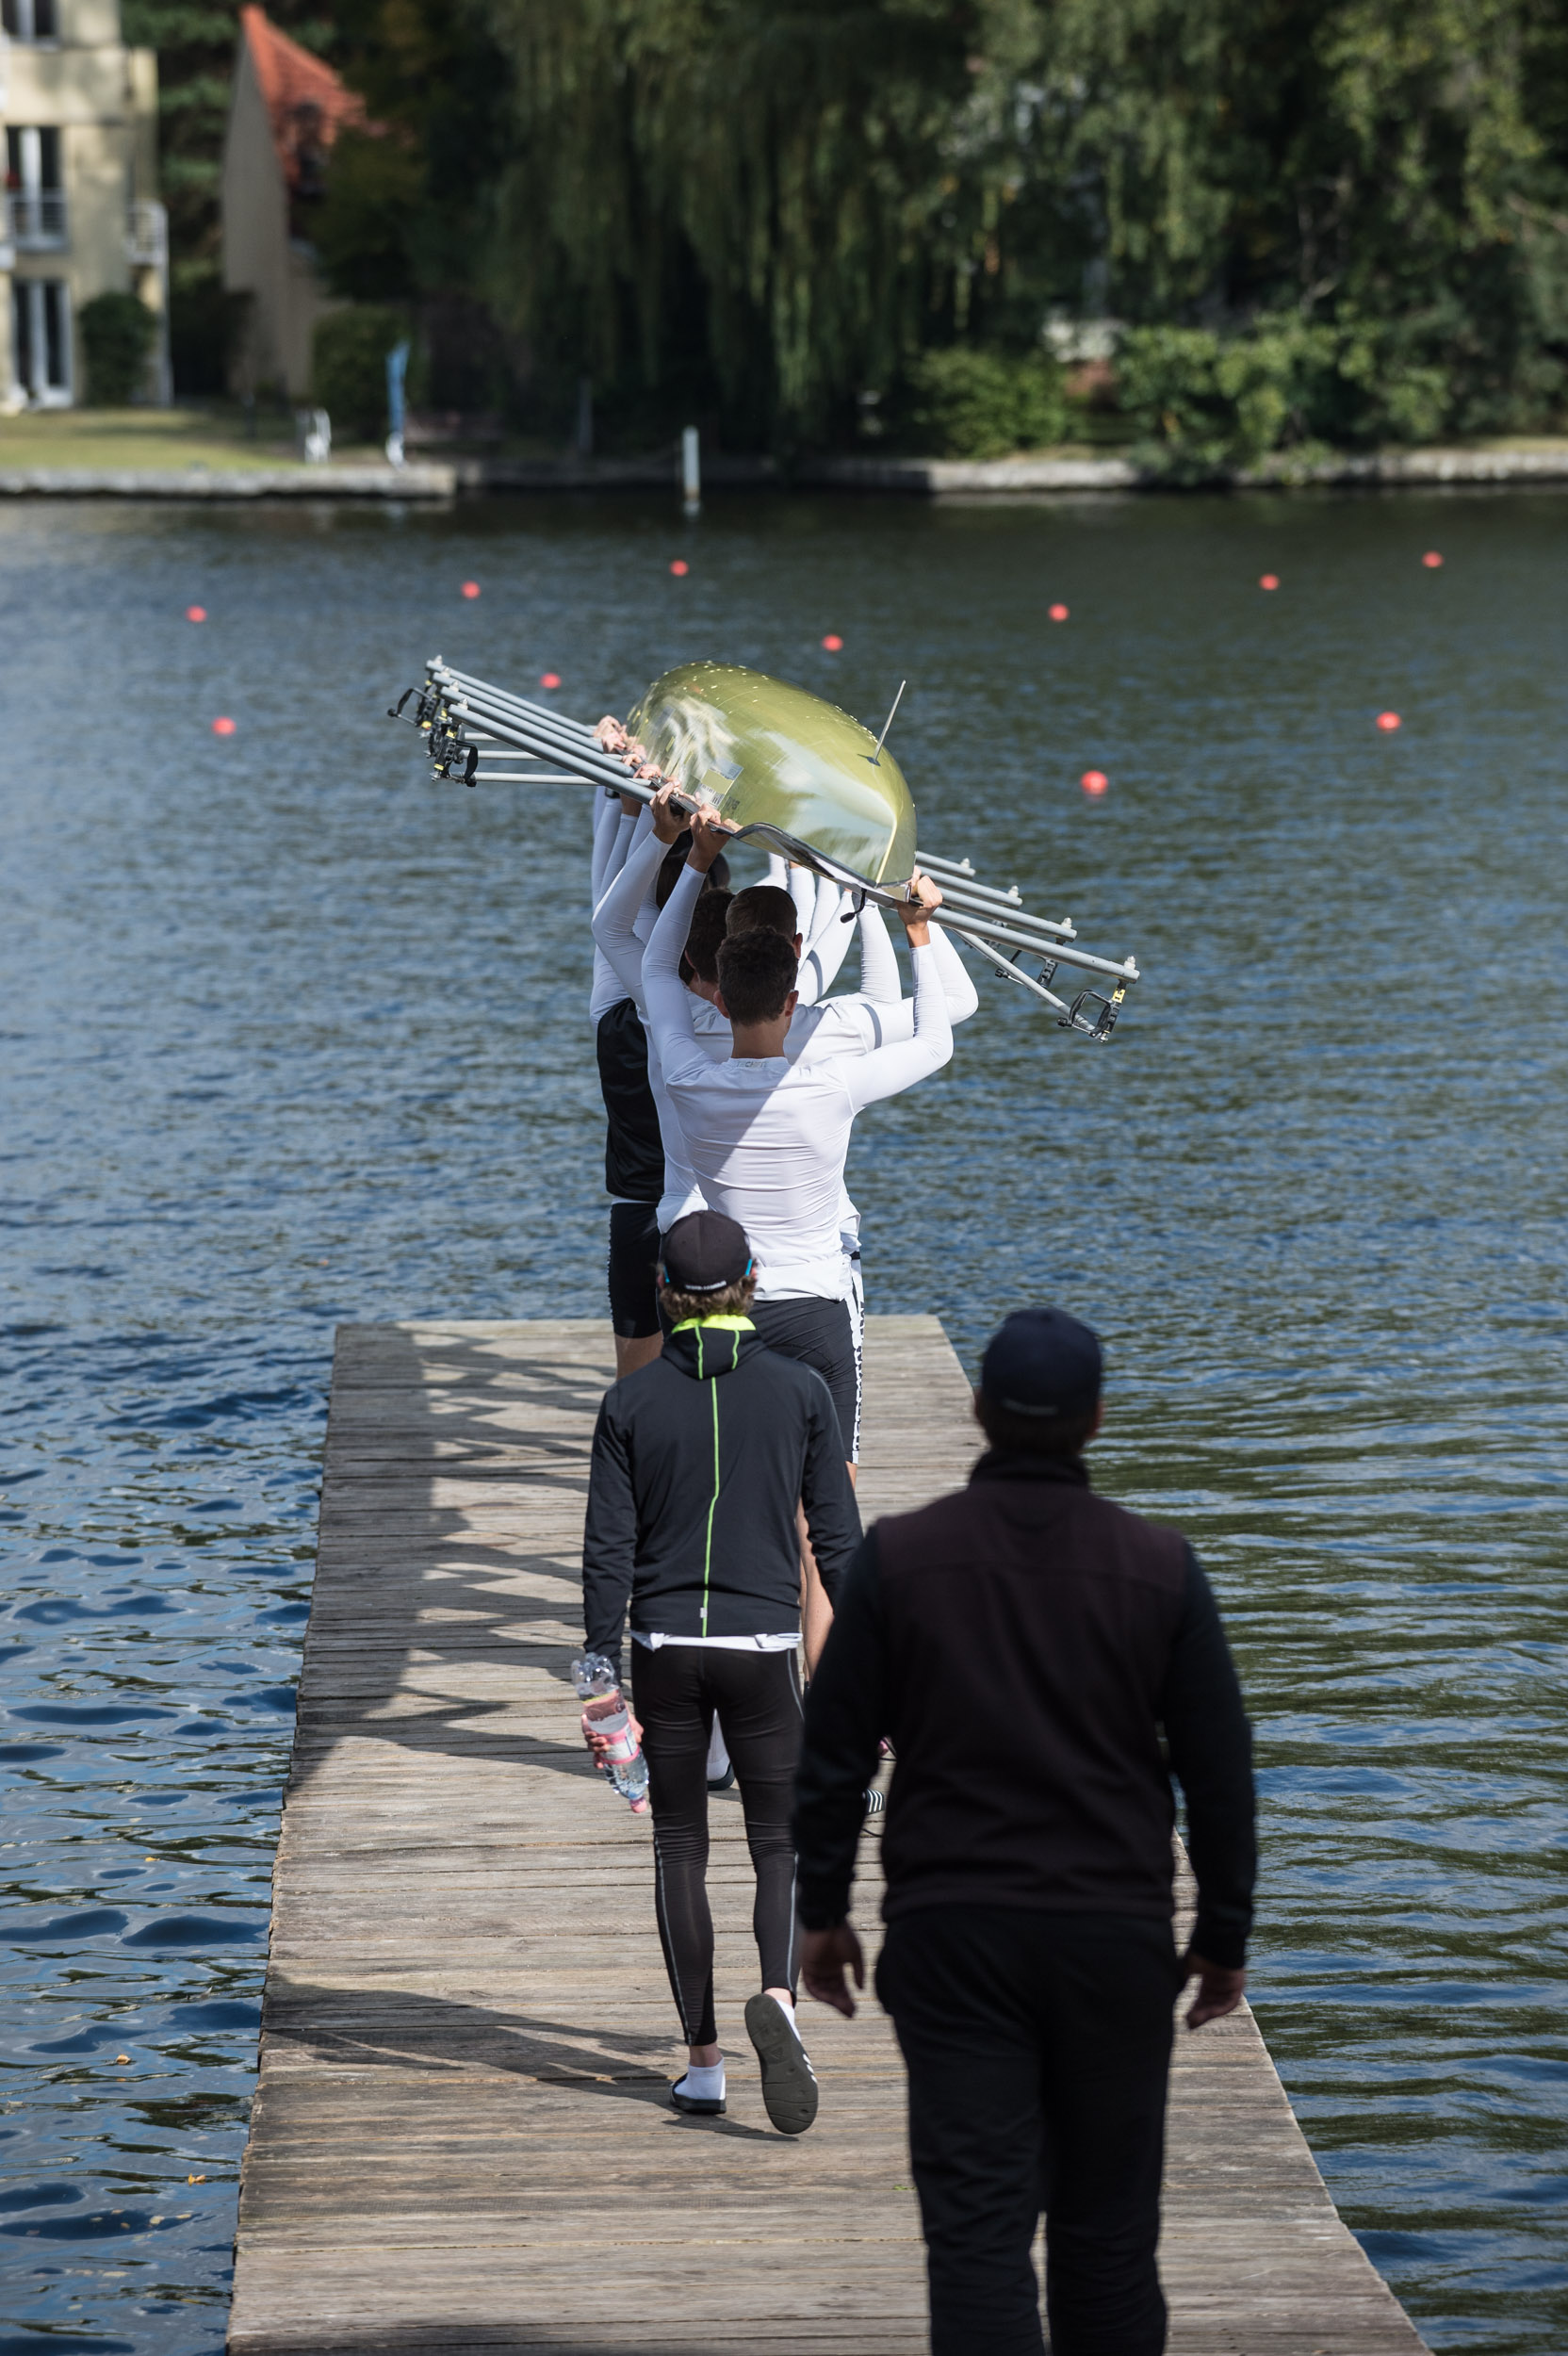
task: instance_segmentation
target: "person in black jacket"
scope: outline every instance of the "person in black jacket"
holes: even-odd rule
[[[648,1769],[660,1934],[691,2066],[671,2090],[676,2109],[711,2116],[725,2109],[725,2072],[714,2020],[712,1924],[706,1891],[709,1740],[715,1715],[738,1777],[757,1885],[754,1922],[763,1985],[744,2012],[770,2119],[782,2133],[803,2133],[816,2114],[817,2086],[795,2023],[795,1864],[789,1819],[800,1738],[798,1500],[830,1599],[852,1556],[860,1530],[831,1392],[813,1367],[766,1350],[746,1315],[755,1283],[746,1235],[733,1219],[704,1210],[677,1220],[665,1238],[659,1281],[669,1331],[662,1355],[607,1391],[595,1432],[582,1563],[587,1649],[619,1662],[628,1607],[635,1656],[634,1698]]]
[[[887,1929],[875,1982],[907,2064],[911,2158],[927,2248],[933,2356],[1040,2356],[1039,2290],[1030,2252],[1041,2207],[1047,2216],[1047,2299],[1053,2356],[1161,2356],[1167,2318],[1155,2262],[1173,2001],[1184,1979],[1199,1976],[1189,2028],[1232,2011],[1242,1996],[1255,1862],[1250,1729],[1217,1607],[1185,1539],[1094,1495],[1081,1455],[1100,1423],[1101,1350],[1094,1334],[1060,1311],[1040,1308],[1009,1317],[986,1351],[975,1410],[989,1445],[964,1492],[875,1525],[856,1555],[807,1704],[795,1821],[806,1991],[852,2015],[845,1968],[864,1986],[862,1952],[847,1918],[863,1787],[885,1734],[897,1754],[882,1843]],[[1184,1793],[1199,1909],[1188,1953],[1178,1959],[1172,1937],[1172,1772]]]

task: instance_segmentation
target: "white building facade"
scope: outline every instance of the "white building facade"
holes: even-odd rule
[[[0,220],[0,406],[69,407],[84,396],[85,379],[77,321],[83,305],[102,292],[135,292],[162,321],[145,392],[152,400],[170,400],[167,221],[157,196],[157,76],[155,52],[128,49],[122,40],[118,0],[0,0],[0,119],[5,139],[4,215]]]

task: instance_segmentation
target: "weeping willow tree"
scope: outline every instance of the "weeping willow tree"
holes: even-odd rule
[[[491,299],[547,368],[697,400],[741,435],[786,444],[843,430],[858,393],[890,384],[922,348],[962,340],[1024,352],[1052,310],[1238,335],[1257,318],[1336,330],[1368,379],[1403,368],[1429,392],[1409,414],[1477,430],[1555,421],[1568,379],[1568,16],[1560,0],[484,0],[491,35],[515,79],[512,142],[487,267]]]
[[[824,431],[858,388],[887,380],[901,357],[952,319],[966,262],[945,146],[969,86],[966,11],[927,0],[771,6],[764,0],[498,0],[497,22],[516,68],[518,155],[507,177],[494,298],[549,352],[612,381],[630,369],[648,386],[706,370],[726,414],[779,440]]]

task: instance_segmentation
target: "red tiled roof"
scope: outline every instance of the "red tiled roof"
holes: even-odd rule
[[[364,103],[330,66],[276,28],[259,5],[246,5],[239,11],[242,32],[270,119],[274,142],[286,178],[292,188],[299,183],[302,163],[318,158],[332,146],[339,131],[347,126],[375,128],[368,123]]]

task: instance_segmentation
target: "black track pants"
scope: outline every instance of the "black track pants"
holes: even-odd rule
[[[706,1888],[709,1845],[706,1760],[712,1719],[716,1712],[741,1791],[747,1839],[757,1880],[753,1922],[764,1987],[795,1987],[794,1859],[791,1827],[793,1782],[801,1738],[801,1703],[794,1651],[764,1653],[673,1644],[655,1649],[631,1644],[634,1709],[643,1727],[653,1824],[658,1922],[671,1986],[686,2042],[698,2045],[716,2042],[713,1992],[713,1932]]]
[[[877,1972],[877,1994],[892,2017],[908,2072],[910,2155],[927,2247],[932,2356],[1040,2356],[1042,2342],[1032,2246],[1041,2209],[1047,2216],[1047,2299],[1053,2356],[1162,2356],[1167,2312],[1155,2267],[1167,2083],[1179,1971],[1168,1925],[1141,1918],[942,1906],[898,1915],[890,1925]]]

